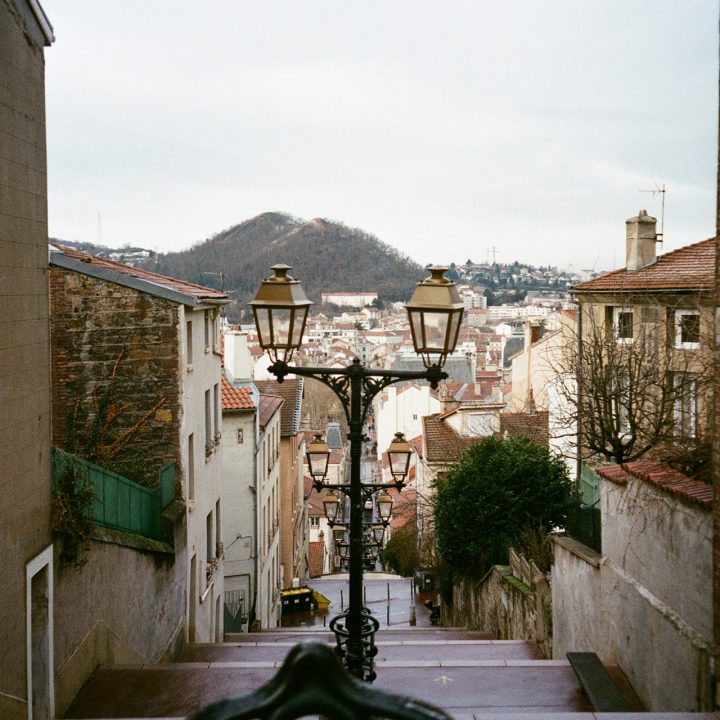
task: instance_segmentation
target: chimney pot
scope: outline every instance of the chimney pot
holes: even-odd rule
[[[656,263],[656,242],[657,238],[656,229],[656,218],[648,215],[646,210],[640,210],[638,216],[629,218],[626,222],[626,269],[631,272]]]

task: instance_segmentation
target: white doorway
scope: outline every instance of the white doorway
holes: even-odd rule
[[[55,716],[53,649],[53,546],[51,545],[26,565],[26,654],[28,705],[28,720],[52,720]]]

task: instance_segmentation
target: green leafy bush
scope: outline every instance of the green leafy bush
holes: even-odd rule
[[[494,564],[507,563],[509,547],[518,542],[523,532],[531,528],[548,530],[564,525],[571,486],[566,467],[561,458],[553,456],[547,448],[536,444],[524,437],[515,437],[505,440],[490,436],[468,449],[457,464],[450,469],[445,478],[436,481],[435,512],[436,539],[439,551],[445,561],[459,574],[472,576],[484,573]]]

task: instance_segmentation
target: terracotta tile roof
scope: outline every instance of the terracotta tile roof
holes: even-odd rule
[[[416,522],[417,510],[416,502],[417,500],[417,493],[415,489],[407,488],[400,493],[393,493],[393,502],[392,513],[390,521],[390,526],[393,530],[397,530],[409,524]]]
[[[300,377],[292,379],[285,379],[282,383],[272,380],[254,381],[261,394],[273,395],[281,398],[285,401],[282,408],[281,427],[281,435],[285,437],[296,435],[299,431],[302,407],[303,381]]]
[[[309,552],[309,573],[311,577],[317,577],[323,574],[324,565],[325,547],[324,541],[311,541],[308,546]]]
[[[261,428],[265,428],[274,415],[282,405],[283,399],[277,396],[260,394],[260,398],[258,412],[258,421]]]
[[[248,410],[256,409],[253,401],[252,392],[249,387],[234,387],[223,374],[222,379],[222,409],[227,411]]]
[[[649,460],[640,460],[620,465],[613,465],[595,468],[596,472],[605,479],[619,485],[625,485],[632,478],[640,479],[688,503],[702,507],[709,510],[712,506],[713,491],[712,486],[691,478],[657,461]]]
[[[580,283],[572,288],[572,292],[616,292],[666,290],[713,290],[715,281],[714,274],[715,269],[716,237],[705,240],[659,256],[654,264],[635,271],[628,271],[624,268],[610,272],[588,281]]]
[[[529,414],[521,412],[515,413],[500,413],[500,437],[510,437],[523,436],[528,438],[538,445],[548,446],[549,442],[549,411],[539,411],[534,414]]]
[[[55,243],[49,243],[53,247],[60,251],[65,257],[85,264],[90,267],[101,269],[145,281],[189,296],[199,300],[229,300],[228,295],[223,292],[186,281],[168,277],[135,267],[130,266],[83,252],[78,250]],[[50,252],[50,262],[52,263],[54,253]]]
[[[479,442],[483,438],[477,437],[464,437],[457,434],[455,430],[442,421],[438,415],[423,417],[423,423],[426,452],[426,461],[431,462],[456,462],[467,448]]]

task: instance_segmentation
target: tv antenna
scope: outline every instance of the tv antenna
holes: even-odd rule
[[[639,192],[652,193],[653,198],[659,194],[661,195],[661,223],[660,232],[656,234],[655,240],[662,243],[664,239],[664,223],[665,201],[666,186],[665,186],[664,182],[661,188],[656,182],[654,189],[647,189],[639,190]]]

